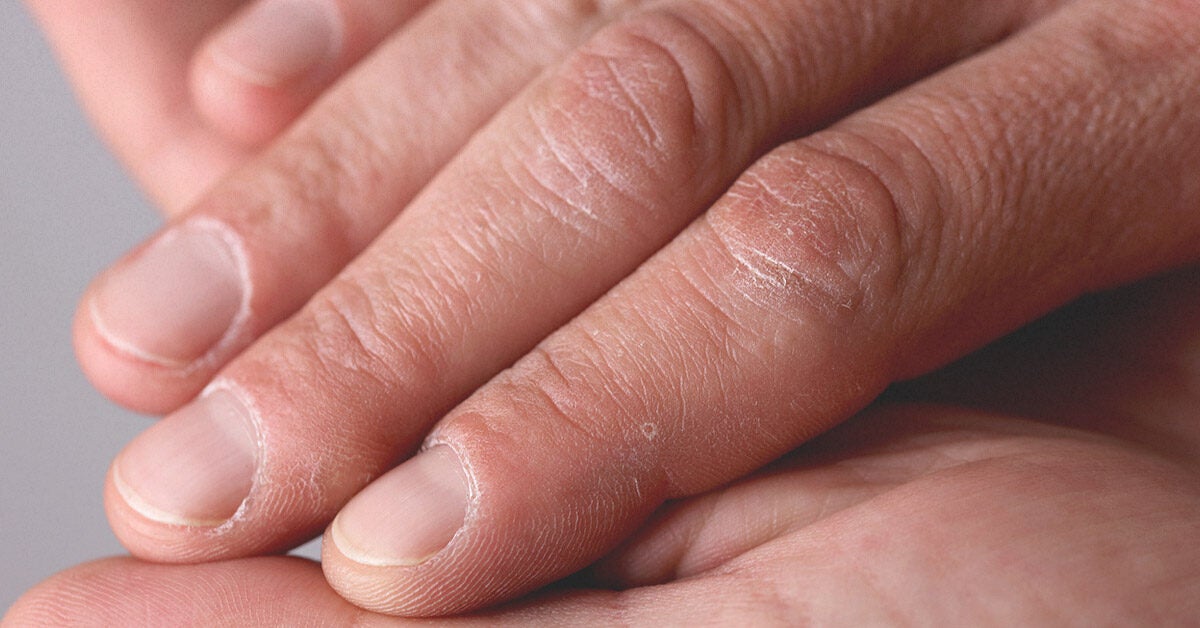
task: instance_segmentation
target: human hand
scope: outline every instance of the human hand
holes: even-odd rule
[[[492,625],[527,622],[592,625],[830,624],[1187,625],[1200,613],[1200,552],[1193,541],[1200,532],[1200,420],[1200,324],[1200,267],[1073,306],[932,377],[891,392],[886,402],[799,449],[786,460],[732,486],[665,506],[623,547],[590,570],[530,598],[451,623]],[[159,565],[115,558],[62,573],[25,596],[6,619],[14,626],[77,622],[107,625],[205,625],[209,623],[272,625],[406,625],[411,621],[365,613],[341,599],[324,581],[318,565],[296,559],[258,558],[195,566]]]
[[[366,488],[330,529],[324,567],[334,586],[355,603],[394,614],[451,612],[494,602],[569,574],[611,549],[665,500],[699,494],[752,471],[864,406],[890,382],[927,371],[1073,297],[1194,259],[1198,255],[1195,175],[1200,121],[1187,104],[1199,77],[1188,3],[1010,2],[982,6],[921,2],[734,3],[713,1],[564,9],[559,29],[499,29],[497,15],[528,15],[528,7],[435,4],[420,19],[444,29],[432,39],[402,30],[333,90],[286,136],[96,283],[80,310],[79,356],[100,388],[141,409],[167,410],[189,399],[227,362],[209,393],[147,432],[116,460],[108,490],[111,519],[120,538],[139,556],[175,562],[225,558],[284,549],[325,526],[353,494],[411,452],[445,412],[511,362],[518,361],[436,425],[427,452]],[[474,42],[446,83],[458,97],[432,102],[463,108],[415,130],[410,115],[426,92],[397,88],[394,68],[407,58],[440,58],[449,36]],[[469,82],[519,58],[526,70],[556,53],[567,58],[524,90],[430,183],[429,176],[459,148],[461,119],[486,120],[507,95]],[[925,80],[811,135],[874,97],[925,76]],[[465,35],[497,33],[562,33],[514,43]]]

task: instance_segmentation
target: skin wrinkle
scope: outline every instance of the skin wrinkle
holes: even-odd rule
[[[744,115],[751,120],[771,120],[770,108],[764,104],[771,102],[770,90],[775,89],[778,93],[793,94],[803,93],[796,81],[800,73],[795,69],[817,67],[816,65],[787,55],[783,52],[788,46],[774,40],[771,29],[761,23],[761,16],[780,13],[778,3],[771,3],[770,13],[745,3],[706,3],[696,14],[714,13],[713,17],[696,18],[695,28],[706,32],[709,39],[714,41],[720,38],[723,42],[719,49],[734,51],[725,55],[725,67],[731,84],[739,84],[738,91],[746,95],[752,112]],[[799,38],[808,36],[795,31],[791,37]],[[808,11],[807,15],[816,15],[819,11]],[[687,14],[680,14],[681,19],[687,19]],[[751,77],[747,83],[745,74]],[[761,146],[757,152],[764,150]]]
[[[362,211],[349,211],[362,205],[354,191],[388,189],[392,176],[383,173],[408,171],[395,168],[394,159],[387,158],[390,153],[381,142],[382,138],[405,134],[408,127],[395,129],[391,132],[381,132],[394,121],[408,120],[410,116],[379,116],[375,112],[382,108],[370,106],[379,98],[373,93],[361,93],[356,105],[335,101],[330,107],[337,105],[347,110],[348,115],[333,115],[341,124],[331,133],[323,127],[317,127],[310,141],[310,157],[316,156],[312,169],[301,167],[297,170],[318,173],[330,172],[335,173],[332,198],[337,201],[329,205],[346,209],[345,216],[362,216]],[[377,229],[367,224],[363,229],[366,238],[357,238],[353,250],[357,250],[374,236]],[[345,154],[357,155],[355,159],[346,160]],[[358,170],[348,169],[349,165],[360,166]],[[580,21],[577,17],[572,17],[571,23]],[[323,180],[321,176],[313,176],[313,180]],[[392,112],[392,106],[381,109]],[[314,194],[302,194],[308,198]]]
[[[638,20],[623,21],[601,34],[592,44],[581,51],[581,61],[593,57],[598,62],[601,75],[590,73],[590,63],[583,64],[582,77],[585,93],[611,105],[629,119],[642,140],[645,150],[633,151],[640,155],[658,156],[660,163],[666,162],[665,155],[709,154],[699,146],[722,136],[730,126],[717,123],[704,115],[710,103],[722,103],[723,97],[698,99],[697,86],[724,82],[712,80],[708,75],[694,76],[688,72],[689,68],[711,72],[710,61],[721,57],[717,51],[684,22],[660,11],[649,11],[638,14]],[[684,53],[675,48],[698,42],[706,46],[700,55]],[[655,103],[669,103],[669,112],[666,116]],[[681,131],[670,130],[681,120],[688,120]],[[654,36],[646,35],[646,28],[655,31]],[[622,134],[623,141],[628,141],[628,134]]]
[[[761,28],[746,28],[746,24],[756,24],[760,15],[785,15],[777,6],[733,15],[725,4],[709,2],[663,3],[662,12],[667,22],[687,34],[679,40],[694,44],[699,53],[673,53],[663,43],[671,40],[652,30],[638,33],[652,45],[663,46],[667,55],[677,60],[679,72],[687,79],[694,127],[698,129],[716,128],[725,130],[712,139],[713,144],[701,154],[721,155],[745,139],[744,128],[771,129],[782,125],[780,112],[773,108],[756,106],[760,103],[777,102],[771,98],[785,94],[801,94],[800,90],[792,91],[795,63],[775,63],[778,57],[752,53],[790,47],[772,41]],[[751,156],[760,155],[773,139],[764,135],[755,145],[748,147]],[[722,89],[739,96],[733,99],[716,99],[711,105],[709,94]],[[697,77],[689,77],[689,68]]]
[[[695,546],[715,513],[719,504],[717,500],[709,499],[701,502],[699,506],[687,506],[689,519],[698,520],[698,524],[687,520],[685,525],[676,525],[672,523],[674,513],[667,511],[666,519],[662,519],[649,530],[663,530],[660,534],[671,537],[667,547],[674,547],[667,558],[661,554],[662,541],[654,540],[643,544],[636,541],[618,554],[620,562],[628,561],[632,563],[629,569],[637,569],[637,564],[647,551],[653,551],[652,556],[656,556],[661,567],[656,571],[664,575],[653,574],[647,579],[640,579],[635,575],[629,573],[617,576],[624,584],[636,586],[669,582],[691,575],[685,568],[691,548]],[[697,508],[701,512],[692,514]]]
[[[592,407],[596,400],[615,398],[592,388],[590,381],[570,378],[565,370],[559,367],[557,354],[538,346],[529,354],[535,366],[522,365],[522,372],[509,382],[518,390],[531,390],[546,403],[540,405],[553,411],[556,425],[565,425],[584,436],[587,441],[596,444],[599,451],[610,449],[615,445],[611,442],[612,424],[618,423],[624,427],[615,431],[623,435],[618,446],[625,453],[625,457],[631,464],[624,469],[638,484],[635,489],[642,494],[640,477],[651,479],[655,494],[674,495],[676,490],[670,478],[661,467],[647,474],[646,462],[659,459],[653,453],[660,446],[652,439],[648,441],[642,436],[640,417],[654,415],[629,410],[629,404],[639,405],[639,401],[628,401],[618,406],[609,406],[603,417],[603,423],[592,425],[590,420],[575,418],[580,407]],[[555,387],[548,387],[544,378],[549,373],[560,383]],[[652,399],[657,397],[649,392],[633,395],[633,399]],[[594,372],[596,368],[586,369],[574,364],[569,368],[576,372]],[[620,373],[622,370],[606,366],[605,373]],[[629,400],[628,389],[622,389],[623,393],[620,398]],[[562,401],[571,398],[579,400],[574,402]],[[598,378],[605,382],[611,378]],[[589,359],[588,364],[597,365]],[[661,502],[664,496],[655,501]]]
[[[690,526],[691,534],[687,537],[673,568],[671,581],[698,576],[757,546],[773,540],[785,526],[779,523],[776,504],[766,504],[764,508],[752,513],[745,510],[743,493],[719,493],[706,500],[710,505],[698,515],[698,522]],[[730,526],[725,518],[731,511],[740,514],[738,524]],[[720,532],[729,529],[741,530],[734,538]],[[765,518],[770,520],[765,526],[758,523]]]
[[[856,125],[849,129],[841,127],[834,130],[832,143],[822,136],[820,142],[827,154],[855,163],[874,180],[877,188],[890,199],[894,221],[895,261],[892,265],[896,270],[884,274],[891,279],[885,283],[891,296],[877,301],[899,304],[899,309],[889,315],[893,325],[905,325],[905,321],[938,319],[943,313],[914,311],[910,303],[926,309],[939,301],[925,297],[924,293],[941,293],[941,302],[964,303],[970,294],[946,294],[947,288],[971,282],[948,282],[944,276],[970,271],[963,268],[965,261],[957,257],[946,259],[944,243],[956,243],[949,251],[966,249],[974,255],[987,255],[985,244],[966,245],[955,231],[956,227],[966,227],[985,240],[995,240],[990,231],[996,229],[996,217],[991,215],[991,220],[954,220],[954,209],[947,206],[946,173],[938,167],[930,149],[922,146],[909,132],[889,127],[882,130],[901,150],[868,139],[869,133]],[[939,184],[920,191],[907,185],[910,181],[934,181]],[[904,369],[897,377],[901,379],[920,374]],[[954,168],[947,168],[950,177],[960,176]],[[880,130],[868,122],[867,129],[878,134]],[[1011,212],[1001,212],[1001,216],[1017,217]],[[908,349],[900,347],[897,354],[908,353]],[[923,177],[919,173],[939,173]],[[914,343],[920,344],[922,339],[915,338]]]
[[[637,408],[629,408],[627,401],[623,406],[631,421],[636,422],[638,417],[657,417],[664,423],[678,425],[666,433],[673,437],[688,433],[688,418],[693,414],[686,393],[687,374],[702,376],[706,374],[696,368],[702,361],[690,358],[681,343],[673,342],[660,334],[668,353],[648,358],[652,362],[649,366],[626,370],[613,368],[606,379],[606,399],[627,399],[625,391],[637,390]],[[652,313],[633,309],[622,313],[637,319],[636,328],[644,330],[655,330],[696,328],[695,322],[673,317],[669,324],[664,325],[662,320]],[[687,364],[669,391],[648,389],[649,378],[644,374],[658,370],[665,364]],[[592,351],[598,355],[612,352],[604,349],[624,339],[608,340],[606,346],[592,338]],[[675,496],[681,493],[680,485],[667,469],[663,469],[668,473],[669,495]],[[641,352],[635,350],[625,353],[636,356]],[[696,345],[689,345],[689,349],[697,349]],[[677,313],[668,311],[667,315],[672,316]],[[717,388],[725,390],[722,382]],[[662,400],[659,404],[654,404],[655,399]],[[632,329],[635,325],[626,325]]]
[[[680,119],[679,112],[691,111],[692,105],[673,96],[688,82],[669,55],[645,67],[645,61],[627,59],[628,34],[608,29],[574,57],[563,77],[579,94],[559,90],[559,102],[544,113],[535,113],[531,117],[547,148],[554,154],[557,164],[567,169],[576,181],[586,185],[597,176],[619,193],[621,198],[645,209],[648,199],[659,201],[661,183],[678,180],[678,155],[693,155],[698,151],[692,146],[698,139],[697,128],[669,128],[656,121]],[[640,109],[651,129],[640,134],[652,133],[664,147],[650,145],[643,148],[623,146],[617,153],[627,163],[611,164],[606,150],[597,151],[596,145],[606,147],[611,144],[610,132],[592,140],[577,138],[581,129],[595,128],[594,118],[624,117]],[[645,72],[649,66],[651,75],[664,75],[650,83],[626,78],[630,73]],[[563,196],[570,187],[546,185]],[[571,194],[573,207],[582,205],[575,194]],[[649,101],[662,102],[662,106],[649,106]],[[622,69],[633,63],[636,71]],[[666,160],[666,154],[677,155],[676,159]],[[619,129],[629,124],[616,122]],[[639,210],[635,215],[651,213]],[[645,183],[631,183],[649,178]]]
[[[865,457],[852,457],[835,467],[829,467],[830,472],[850,474],[846,477],[856,480],[851,485],[864,484],[872,488],[846,505],[830,509],[801,525],[805,526],[886,491],[890,487],[900,486],[926,476],[931,476],[959,466],[989,460],[1022,455],[1040,442],[1021,435],[1011,436],[1001,432],[977,431],[975,436],[959,442],[956,434],[968,434],[952,423],[930,434],[935,440],[920,434],[902,439],[899,444],[887,445],[887,441],[883,441],[885,448],[874,454],[869,451],[875,445],[869,445]],[[678,529],[693,529],[688,511],[681,511],[682,519],[664,529],[652,528],[651,536],[671,535]],[[730,499],[737,494],[725,495],[718,494],[718,498],[704,498],[687,509],[707,508],[716,501]],[[1023,422],[1029,426],[1048,434],[1073,435],[1072,431],[1059,428],[1044,428],[1038,424]],[[948,442],[951,449],[928,448],[929,443]],[[770,480],[772,475],[750,481],[747,486],[751,487]],[[894,414],[916,414],[921,408],[915,407]],[[678,560],[690,562],[698,559],[688,557],[690,549]],[[636,541],[627,551],[638,552],[639,546]],[[675,573],[680,577],[689,577],[693,571]],[[1052,457],[1072,458],[1065,451]],[[1062,440],[1063,444],[1078,448],[1069,441]],[[739,553],[751,551],[752,546],[741,549]],[[873,469],[885,469],[883,475]],[[823,491],[827,502],[830,494]],[[637,556],[633,552],[625,556]]]
[[[1034,273],[1034,270],[1027,270],[1029,271],[1024,271],[1024,274],[1028,275],[1029,274]],[[1033,103],[1034,108],[1035,107],[1039,107],[1041,105],[1035,101]],[[1027,137],[1021,136],[1025,138],[1024,139],[1025,144],[1029,144],[1027,143],[1030,142]],[[1052,133],[1056,137],[1060,136],[1061,133]],[[1057,257],[1063,257],[1064,255],[1068,255],[1068,253],[1061,253],[1063,254]],[[1061,127],[1062,125],[1060,121],[1060,124],[1054,125],[1056,127]],[[1107,109],[1111,110],[1111,107]],[[1125,152],[1129,152],[1127,151],[1122,151]],[[1021,107],[1017,107],[1015,108],[1019,108]],[[978,221],[975,222],[978,223]],[[1009,107],[1012,108],[1014,107]],[[1028,108],[1027,106],[1026,109]]]
[[[859,231],[858,233],[852,233],[850,237],[861,237],[863,232]],[[763,264],[763,260],[756,260],[756,263]],[[786,265],[785,265],[784,271],[787,271]],[[809,228],[811,229],[813,228],[810,224]],[[768,262],[772,261],[769,258],[767,261]],[[690,363],[687,367],[691,367]],[[681,379],[678,381],[682,382],[683,380]],[[771,264],[767,263],[768,267]],[[777,261],[779,260],[774,260]],[[786,274],[785,277],[786,279]]]
[[[273,151],[267,156],[268,173],[259,173],[255,180],[269,179],[277,184],[251,193],[266,197],[263,207],[272,210],[272,223],[279,229],[292,230],[298,208],[304,208],[304,215],[317,216],[324,249],[334,253],[329,272],[330,276],[373,239],[384,222],[394,217],[388,204],[380,211],[374,198],[394,198],[398,187],[397,178],[387,173],[398,169],[388,159],[378,135],[371,129],[358,129],[355,123],[362,123],[361,116],[345,114],[331,118],[340,121],[339,128],[331,131],[322,127],[304,134],[296,133],[289,137],[286,150]]]
[[[890,299],[899,304],[924,301],[924,299],[910,299],[906,294],[924,294],[932,291],[932,280],[922,264],[910,264],[908,260],[919,259],[922,252],[938,256],[943,248],[940,243],[946,239],[941,222],[930,223],[940,214],[936,211],[918,213],[903,211],[903,207],[938,207],[932,201],[933,189],[920,189],[915,183],[921,181],[936,181],[935,170],[929,162],[902,165],[893,152],[869,140],[866,134],[849,131],[840,126],[823,132],[805,147],[836,161],[845,160],[862,175],[865,182],[858,184],[857,189],[875,190],[889,207],[889,240],[895,242],[895,269],[883,274],[884,264],[877,264],[884,277],[882,283],[897,291]],[[802,168],[802,152],[781,156]],[[907,177],[885,177],[884,173],[907,173]],[[882,302],[888,299],[885,295],[871,296],[871,300]],[[889,184],[892,179],[909,182],[905,185]],[[904,292],[905,286],[911,286],[909,293]]]
[[[625,217],[605,218],[589,203],[581,201],[578,194],[567,195],[560,191],[562,184],[553,183],[544,172],[553,168],[549,159],[566,169],[577,185],[576,192],[588,192],[594,189],[589,179],[579,179],[580,173],[567,167],[563,161],[564,157],[555,150],[539,146],[537,150],[539,158],[536,164],[517,163],[506,168],[512,183],[540,208],[546,218],[577,233],[580,243],[606,241],[601,232],[615,239],[618,233],[624,234]],[[565,279],[565,271],[559,269],[560,255],[551,255],[544,242],[542,251],[536,251],[521,242],[521,238],[513,237],[505,243],[526,248],[532,260],[537,260],[546,271],[556,274]],[[601,176],[601,180],[619,195],[624,195]],[[547,138],[545,130],[539,127],[539,132],[543,138]],[[622,198],[622,201],[634,202],[632,198]],[[652,245],[648,241],[643,247],[649,249]],[[547,196],[550,201],[538,201]],[[560,207],[568,208],[572,211],[563,211]],[[635,237],[640,234],[634,230]]]
[[[851,168],[856,169],[854,178],[876,184],[860,174],[862,167],[820,154],[826,164],[814,169],[810,160],[799,178],[788,179],[787,162],[771,157],[738,183],[738,199],[721,205],[704,218],[712,242],[725,250],[737,268],[749,274],[749,278],[734,279],[732,284],[747,300],[763,310],[780,314],[796,323],[803,323],[812,311],[820,312],[823,320],[847,322],[847,316],[857,317],[860,310],[873,308],[862,300],[879,289],[870,288],[892,272],[884,272],[880,261],[895,255],[895,238],[886,234],[893,229],[866,228],[862,215],[883,216],[892,212],[888,208],[890,193],[843,183]],[[771,177],[787,182],[788,192],[772,186]],[[886,243],[881,251],[878,242]]]
[[[925,463],[916,471],[898,476],[891,474],[880,478],[875,472],[868,475],[861,472],[876,465],[875,461],[881,456],[886,459],[895,458],[896,462],[889,462],[886,466],[902,469],[907,468],[905,461],[914,459],[907,450],[896,453],[885,452],[862,459],[852,459],[843,466],[829,469],[847,474],[856,481],[850,484],[862,483],[872,487],[868,492],[846,504],[830,508],[833,492],[821,491],[823,507],[806,521],[799,521],[793,525],[802,526],[821,519],[881,492],[937,470],[952,467],[979,457],[975,453],[969,458],[950,455],[945,457],[946,464],[929,466]],[[700,526],[693,522],[695,517],[714,510],[720,505],[725,509],[730,509],[730,500],[741,499],[741,493],[720,493],[710,498],[704,498],[671,516],[675,522],[660,530],[656,527],[651,528],[650,536],[674,535],[676,530],[690,530],[687,543],[681,543],[681,554],[673,563],[680,565],[693,565],[686,569],[675,568],[673,579],[691,577],[707,569],[705,561],[718,560],[719,555],[729,552],[712,553],[719,548],[698,553],[689,547],[698,544],[703,531],[710,526],[721,527],[708,516],[700,516]],[[645,551],[636,541],[622,555],[632,558]],[[768,475],[745,484],[750,489],[765,482],[773,481],[774,476]],[[770,539],[736,549],[737,554],[747,552],[760,545],[769,543]],[[1015,442],[1011,450],[1018,452],[1027,449],[1027,445]],[[644,585],[646,582],[636,580],[636,584]],[[912,440],[913,446],[920,441]],[[920,458],[928,457],[921,453]],[[807,506],[806,513],[812,508]]]
[[[782,347],[775,342],[751,344],[748,339],[762,338],[762,330],[749,328],[740,312],[731,311],[730,306],[720,304],[713,294],[720,294],[725,282],[715,275],[712,269],[698,259],[692,258],[694,262],[690,267],[693,273],[677,267],[673,275],[680,280],[680,284],[710,308],[709,314],[717,318],[718,324],[707,323],[703,326],[707,339],[712,340],[711,345],[719,351],[714,354],[704,354],[693,359],[690,365],[705,374],[710,365],[728,363],[736,358],[738,362],[746,363],[748,355],[758,359],[760,364],[770,363],[771,357],[765,353]],[[717,389],[721,391],[721,406],[729,405],[728,400],[733,398],[729,393],[730,388],[719,374],[720,369],[712,371],[718,374]],[[677,364],[688,359],[683,355],[673,360]],[[706,286],[700,284],[700,276],[705,280]],[[686,389],[681,385],[680,390]]]
[[[603,58],[602,62],[612,80],[602,84],[614,90],[611,94],[590,94],[614,102],[627,102],[630,106],[627,111],[631,118],[632,127],[636,129],[644,145],[658,153],[665,152],[666,142],[644,100],[638,96],[640,85],[636,87],[632,84],[627,73],[618,69],[620,67],[616,60]],[[661,91],[666,85],[657,81],[651,76],[647,76],[645,82],[650,83]],[[642,66],[639,70],[649,70],[645,74],[652,74],[652,67]]]
[[[312,341],[305,350],[338,382],[338,372],[353,372],[356,378],[365,378],[382,391],[395,391],[399,389],[422,389],[417,385],[403,385],[417,374],[430,374],[438,371],[428,368],[432,364],[416,362],[416,353],[409,350],[397,339],[389,337],[388,330],[411,328],[390,322],[400,318],[395,310],[381,314],[377,309],[378,299],[351,280],[339,280],[335,285],[337,289],[323,291],[315,307],[310,308],[309,318],[314,328],[311,334],[304,336]]]
[[[549,410],[555,425],[568,427],[572,433],[582,436],[586,442],[602,448],[610,447],[605,434],[596,427],[583,420],[575,418],[573,413],[559,401],[558,396],[547,391],[546,385],[540,381],[534,381],[529,389],[533,391],[536,400],[540,400],[545,403],[537,404],[539,414]],[[553,367],[549,367],[552,373]]]
[[[668,337],[659,336],[663,339],[661,345],[666,348],[685,345],[691,350],[675,354],[666,354],[658,359],[667,364],[686,364],[685,372],[689,375],[678,378],[678,392],[667,393],[660,390],[644,396],[649,399],[680,400],[684,401],[653,412],[650,416],[670,417],[670,423],[686,426],[691,403],[687,401],[686,386],[687,377],[709,379],[710,371],[705,365],[712,363],[702,357],[692,358],[688,354],[694,351],[704,351],[694,343],[679,343]],[[691,494],[709,487],[714,481],[708,472],[689,479],[681,478],[671,470],[681,465],[670,463],[677,455],[662,456],[662,465],[673,488],[670,496],[675,497]],[[711,338],[711,327],[707,320],[681,322],[675,321],[666,326],[646,320],[646,329],[676,329],[693,328],[706,338]],[[707,437],[708,430],[692,436],[691,441],[695,444],[694,437],[702,437],[714,449],[724,443],[717,438],[718,431]],[[713,419],[715,425],[726,425],[733,421],[744,422],[738,417],[718,417]],[[721,395],[728,396],[729,385],[724,378],[718,378],[717,389],[722,390]],[[629,396],[622,387],[621,393],[613,397],[627,403]],[[678,443],[668,451],[677,452],[687,449],[683,443]],[[669,433],[679,435],[687,433],[682,426]],[[698,343],[703,347],[715,346],[711,342]],[[713,403],[707,403],[702,406],[706,409],[713,407]],[[671,310],[667,314],[674,312],[681,315],[687,312]],[[749,429],[762,430],[757,424]],[[719,309],[712,313],[722,314]]]
[[[506,283],[498,270],[485,263],[462,262],[461,258],[456,258],[459,253],[484,262],[486,253],[482,245],[477,249],[461,239],[453,236],[446,238],[456,246],[432,247],[412,256],[415,275],[412,280],[387,274],[386,267],[376,270],[391,292],[399,297],[401,303],[412,304],[410,330],[421,330],[421,336],[427,339],[425,348],[434,364],[446,366],[446,372],[453,370],[446,363],[451,352],[446,349],[462,342],[465,331],[487,320],[485,310],[488,304],[473,295],[488,289],[504,289]]]

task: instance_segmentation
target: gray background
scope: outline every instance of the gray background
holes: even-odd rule
[[[55,572],[85,560],[124,552],[108,529],[102,506],[103,477],[111,457],[149,421],[118,408],[93,391],[76,365],[70,342],[70,325],[75,303],[92,276],[159,225],[159,218],[88,126],[38,31],[18,1],[4,0],[0,2],[0,428],[0,616],[24,590]]]
[[[70,339],[70,324],[76,300],[93,274],[155,227],[159,219],[89,128],[36,27],[18,2],[0,1],[0,422],[0,609],[7,609],[22,591],[55,572],[81,561],[123,551],[107,527],[100,494],[109,460],[148,420],[116,408],[92,390],[75,364]]]

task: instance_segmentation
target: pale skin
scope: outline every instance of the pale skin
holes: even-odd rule
[[[1192,306],[1186,281],[1132,328],[1163,345],[1151,354],[1089,338],[1098,357],[1120,357],[1104,391],[1068,386],[1096,376],[1082,353],[1065,362],[1057,388],[1043,377],[1011,390],[999,385],[1028,371],[1028,360],[1006,355],[990,374],[915,393],[919,400],[964,399],[982,411],[884,403],[797,456],[800,467],[745,477],[864,408],[891,383],[925,374],[1074,298],[1200,259],[1200,117],[1191,104],[1200,82],[1200,7],[1191,2],[911,1],[496,3],[341,2],[331,43],[306,74],[273,81],[235,65],[221,33],[246,16],[235,1],[169,9],[144,0],[70,6],[31,0],[99,126],[171,219],[160,235],[109,270],[84,297],[77,326],[78,356],[95,384],[115,400],[145,412],[172,412],[116,458],[106,494],[112,528],[137,558],[168,563],[238,559],[283,550],[325,528],[322,568],[265,557],[196,567],[117,562],[88,566],[43,585],[13,611],[31,618],[71,591],[66,612],[126,613],[184,599],[177,612],[294,613],[429,615],[477,610],[528,593],[607,556],[600,570],[628,592],[573,591],[503,612],[674,618],[746,611],[835,619],[976,615],[1004,620],[1082,613],[1194,613],[1196,508],[1194,386],[1196,357],[1190,320],[1169,315]],[[152,574],[156,585],[117,601],[102,591]],[[693,539],[694,516],[709,524]],[[249,606],[279,594],[280,605]]]

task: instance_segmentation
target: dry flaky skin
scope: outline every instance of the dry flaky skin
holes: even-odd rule
[[[930,377],[898,389],[872,410],[810,443],[783,461],[735,485],[663,507],[627,544],[566,586],[455,623],[488,625],[541,621],[568,624],[714,623],[976,625],[1166,625],[1186,623],[1200,612],[1200,551],[1192,541],[1200,531],[1200,422],[1194,411],[1200,399],[1200,267],[1082,303]],[[4,626],[80,623],[108,625],[286,625],[405,624],[411,621],[370,614],[345,602],[327,586],[317,565],[296,559],[260,558],[197,566],[154,565],[121,558],[85,565],[51,579],[16,603]]]
[[[638,550],[608,563],[601,573],[628,584],[696,574],[670,587],[572,595],[549,605],[580,613],[737,612],[756,604],[817,619],[902,620],[910,613],[981,614],[1023,623],[1039,612],[1166,612],[1193,587],[1178,540],[1195,532],[1190,464],[1152,452],[1186,452],[1196,418],[1161,400],[1191,400],[1195,372],[1157,361],[1193,346],[1096,346],[1127,361],[1113,372],[1138,385],[1086,391],[1088,354],[1060,364],[1077,406],[1052,396],[1051,377],[1020,378],[1038,354],[929,395],[1006,391],[974,410],[884,405],[824,441],[829,456],[708,497],[687,501],[744,477],[861,410],[894,381],[921,375],[1084,293],[1147,276],[1200,259],[1200,108],[1200,10],[1194,2],[839,0],[673,0],[597,3],[445,1],[418,14],[252,161],[212,187],[157,239],[202,220],[223,224],[244,258],[245,320],[196,368],[149,363],[94,317],[112,300],[101,281],[87,294],[77,325],[78,352],[89,375],[108,395],[143,409],[174,410],[211,380],[237,392],[254,424],[256,465],[247,481],[125,490],[138,496],[248,486],[249,493],[175,502],[241,504],[224,524],[186,526],[159,504],[126,500],[109,482],[107,506],[116,534],[139,558],[180,563],[277,552],[324,528],[340,510],[347,520],[373,512],[405,534],[400,462],[423,442],[452,448],[467,480],[461,527],[429,560],[380,555],[358,562],[327,541],[323,569],[333,589],[362,608],[393,614],[448,614],[506,601],[584,568],[642,529]],[[177,572],[172,567],[112,566],[121,573],[197,574],[242,588],[240,570],[312,570],[294,563],[239,563]],[[56,35],[85,92],[91,75],[58,3],[31,2]],[[140,147],[117,144],[136,169],[182,200],[179,172]],[[152,128],[214,171],[231,172],[239,153],[204,162],[214,141]],[[129,134],[133,99],[109,104],[107,128]],[[1189,382],[1153,396],[1130,369]],[[152,437],[168,444],[182,412],[158,425]],[[642,524],[668,500],[683,504],[645,531]],[[154,339],[170,335],[172,322],[147,315]],[[1188,333],[1186,320],[1163,319],[1158,333]],[[1006,406],[1039,390],[1049,406]],[[1168,295],[1145,316],[1182,307]],[[138,323],[136,304],[124,303],[121,320]],[[128,272],[136,253],[108,272]],[[1042,424],[1068,420],[1074,431]]]

